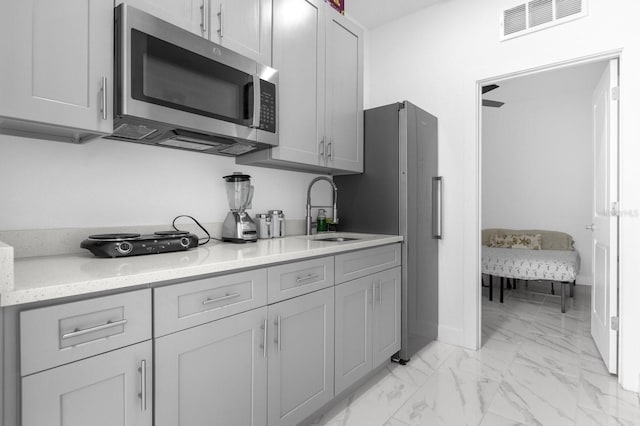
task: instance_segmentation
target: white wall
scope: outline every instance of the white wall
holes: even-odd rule
[[[591,264],[591,231],[585,229],[585,225],[591,223],[591,209],[593,201],[593,190],[591,90],[581,90],[569,92],[541,92],[534,98],[507,95],[503,92],[487,94],[486,98],[499,99],[507,102],[500,108],[482,108],[482,228],[539,229],[560,231],[573,235],[575,247],[581,257],[581,269],[577,279],[578,284],[592,285]]]
[[[235,171],[241,171],[251,175],[255,191],[251,214],[277,209],[283,209],[287,219],[304,219],[307,185],[317,175],[235,165],[235,158],[217,156],[116,141],[100,139],[80,145],[6,136],[0,134],[0,230],[110,227],[114,226],[169,225],[174,217],[180,214],[190,214],[203,223],[223,222],[228,209],[223,177]],[[330,199],[331,190],[328,184],[319,182],[314,189],[314,203]]]
[[[620,287],[621,330],[620,359],[622,385],[630,389],[639,390],[640,356],[640,284],[640,264],[637,260],[640,249],[640,220],[637,213],[640,209],[640,147],[640,78],[640,46],[636,18],[640,13],[640,2],[633,0],[588,0],[589,17],[503,42],[499,41],[499,11],[515,5],[513,0],[447,0],[415,14],[369,31],[365,55],[366,85],[365,108],[408,99],[439,117],[439,168],[445,180],[444,216],[445,230],[440,252],[440,340],[473,348],[478,346],[479,232],[479,157],[477,124],[479,115],[478,81],[622,48],[620,72],[621,86],[620,144],[621,152],[621,190]]]

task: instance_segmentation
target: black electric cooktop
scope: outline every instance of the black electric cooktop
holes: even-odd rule
[[[170,231],[160,231],[153,234],[144,235],[133,233],[121,233],[92,235],[81,242],[81,248],[87,249],[97,257],[120,257],[162,253],[187,250],[198,246],[198,237],[194,234],[184,231],[168,230]]]

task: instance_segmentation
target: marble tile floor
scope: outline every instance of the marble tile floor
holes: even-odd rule
[[[314,425],[339,426],[473,425],[490,426],[515,425],[640,425],[640,399],[638,394],[623,390],[617,383],[617,377],[609,375],[590,336],[590,287],[576,286],[575,297],[567,302],[567,312],[561,315],[558,297],[527,293],[520,289],[507,291],[504,305],[495,300],[490,302],[485,292],[483,299],[482,322],[483,347],[478,351],[471,351],[434,341],[413,357],[407,366],[392,364],[347,398],[343,399],[330,411],[315,421]]]

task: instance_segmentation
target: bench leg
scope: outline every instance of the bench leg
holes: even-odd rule
[[[562,282],[560,283],[561,287],[561,312],[564,313],[566,312],[565,303],[565,282]]]
[[[555,295],[554,284],[555,283],[551,282],[551,294],[554,295]]]
[[[492,301],[493,299],[493,276],[491,275],[489,275],[489,300]]]
[[[504,298],[503,293],[504,295],[504,283],[505,279],[504,277],[500,277],[500,303],[503,303]]]
[[[574,288],[576,283],[575,280],[570,284],[570,297],[574,298]]]

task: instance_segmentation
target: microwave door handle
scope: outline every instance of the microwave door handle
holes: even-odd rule
[[[260,122],[261,98],[261,81],[259,75],[255,74],[253,76],[253,121],[251,127],[254,128],[259,128]]]

